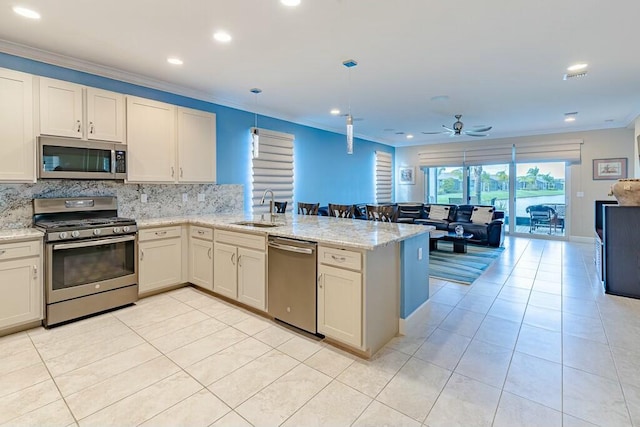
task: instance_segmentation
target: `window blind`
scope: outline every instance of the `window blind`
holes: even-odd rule
[[[375,197],[376,203],[390,203],[392,200],[392,156],[389,152],[375,151]]]
[[[445,149],[441,148],[426,148],[426,150],[418,153],[419,161],[419,166],[424,167],[456,166],[463,166],[464,162],[464,150],[452,148]]]
[[[275,201],[280,202],[288,201],[287,211],[291,211],[293,202],[294,171],[293,158],[294,135],[263,129],[259,129],[259,157],[252,159],[252,210],[253,214],[268,213],[269,209],[270,194],[267,195],[264,205],[260,203],[265,190],[269,189],[273,190]]]
[[[515,152],[516,162],[520,163],[525,162],[563,161],[571,163],[581,163],[581,152],[582,140],[566,140],[564,141],[532,142],[524,144],[520,143],[515,143]]]

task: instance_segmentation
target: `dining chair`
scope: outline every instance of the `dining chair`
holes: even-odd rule
[[[298,214],[305,215],[318,215],[319,203],[308,203],[298,202],[297,206],[297,210]]]
[[[354,209],[353,205],[346,205],[328,203],[329,216],[341,218],[354,218]]]
[[[289,202],[285,201],[283,202],[274,202],[275,210],[276,208],[276,213],[285,213],[286,211],[287,203]]]
[[[397,222],[398,211],[395,205],[366,205],[367,215],[367,219],[370,220],[388,222]]]

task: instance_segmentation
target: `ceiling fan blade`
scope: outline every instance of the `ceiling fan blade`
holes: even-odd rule
[[[455,133],[455,130],[444,125],[441,126],[449,132]]]
[[[423,134],[428,135],[432,135],[446,133],[443,131],[438,131],[436,132],[420,132]]]
[[[486,127],[475,128],[472,130],[470,131],[473,132],[487,132],[492,129],[492,126],[484,126]]]
[[[476,137],[483,137],[487,136],[487,134],[474,132],[475,131],[467,131],[463,133],[466,135]]]

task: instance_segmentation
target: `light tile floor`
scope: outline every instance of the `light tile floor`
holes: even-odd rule
[[[187,287],[142,300],[135,306],[49,330],[40,328],[0,338],[0,426],[134,426],[277,426],[350,426],[448,426],[452,425],[537,426],[619,426],[640,425],[640,301],[603,294],[593,267],[591,245],[508,237],[502,256],[471,286],[435,280],[431,281],[431,299],[406,336],[395,338],[369,362],[319,342],[310,340],[260,317]]]

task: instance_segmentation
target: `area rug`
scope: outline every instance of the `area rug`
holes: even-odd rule
[[[471,284],[496,260],[505,248],[500,247],[498,248],[483,246],[467,245],[467,253],[463,254],[459,253],[453,253],[452,248],[452,242],[446,241],[438,241],[438,249],[429,253],[429,276],[432,277],[465,284]]]

